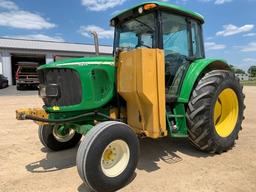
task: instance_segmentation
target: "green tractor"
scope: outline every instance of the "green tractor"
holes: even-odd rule
[[[77,154],[77,167],[79,175],[87,186],[93,191],[104,192],[114,191],[126,185],[132,179],[139,157],[139,142],[138,137],[156,139],[164,137],[188,138],[197,149],[212,153],[222,153],[232,148],[240,130],[243,119],[244,105],[244,95],[239,81],[231,71],[228,64],[223,60],[205,58],[202,30],[203,19],[201,15],[171,4],[151,1],[153,2],[142,3],[119,14],[110,20],[110,24],[115,28],[114,49],[113,57],[103,57],[99,56],[61,61],[43,65],[38,68],[40,82],[39,93],[44,102],[44,106],[39,109],[25,109],[17,110],[17,120],[32,120],[39,124],[39,138],[45,147],[55,151],[67,149],[73,147],[79,143],[82,135],[86,136],[81,142]]]

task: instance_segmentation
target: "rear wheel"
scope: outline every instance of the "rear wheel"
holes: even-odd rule
[[[23,90],[24,89],[23,85],[17,84],[16,87],[17,90]]]
[[[1,86],[0,84],[0,88],[4,88],[8,87],[8,83],[7,82],[3,82]]]
[[[72,129],[66,130],[65,133],[60,134],[58,130],[59,126],[45,125],[41,125],[43,126],[39,126],[38,132],[39,138],[42,144],[46,147],[54,151],[57,151],[66,149],[74,147],[80,140],[82,136],[82,135],[76,132]]]
[[[215,70],[205,74],[203,78],[198,83],[193,92],[188,105],[187,114],[188,129],[190,141],[198,148],[201,150],[216,153],[221,153],[228,150],[234,146],[235,139],[237,139],[239,131],[240,131],[243,118],[244,104],[244,96],[242,92],[242,87],[239,82],[239,81],[232,72],[220,70]]]
[[[137,136],[129,126],[123,123],[117,122],[108,121],[99,124],[92,128],[81,143],[78,150],[77,157],[77,168],[80,176],[87,186],[90,189],[97,192],[108,192],[115,191],[122,187],[130,181],[133,175],[137,165],[139,153],[139,144]]]

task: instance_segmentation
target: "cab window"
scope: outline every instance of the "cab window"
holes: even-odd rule
[[[189,47],[188,40],[188,36],[187,23],[184,17],[175,15],[168,13],[163,12],[162,15],[163,35],[163,46],[165,51],[165,55],[174,54],[178,54],[182,56],[188,56],[189,54],[188,49],[189,51],[188,45]]]
[[[201,58],[204,57],[203,50],[202,37],[201,28],[199,24],[195,21],[192,21],[191,24],[192,39],[193,55],[194,56],[197,58]]]
[[[123,23],[118,27],[119,43],[118,47],[121,48],[129,49],[133,49],[142,47],[147,48],[152,48],[154,47],[155,27],[155,15],[154,13],[151,13],[135,18]]]

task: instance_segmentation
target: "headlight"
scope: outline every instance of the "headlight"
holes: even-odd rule
[[[42,98],[46,98],[46,87],[43,85],[39,85],[39,96]]]
[[[51,84],[47,85],[39,85],[39,95],[41,98],[52,97],[56,98],[60,96],[60,90],[58,85],[56,84]]]
[[[141,14],[143,13],[143,7],[139,7],[138,9],[138,13]]]

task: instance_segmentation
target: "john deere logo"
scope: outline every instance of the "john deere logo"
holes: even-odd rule
[[[60,107],[58,106],[54,106],[51,108],[55,111],[59,111],[60,109]]]

